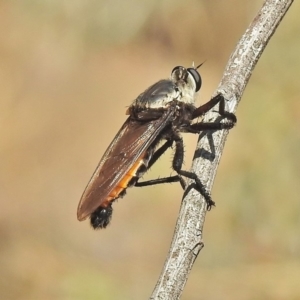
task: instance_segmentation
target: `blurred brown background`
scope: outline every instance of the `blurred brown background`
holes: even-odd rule
[[[76,211],[79,199],[102,154],[125,119],[125,109],[138,94],[157,80],[168,77],[174,66],[206,62],[201,69],[203,84],[197,103],[207,101],[218,84],[230,53],[264,1],[231,0],[223,1],[138,1],[31,0],[13,1],[0,1],[0,130],[1,135],[0,160],[1,167],[0,180],[0,299],[147,299],[152,291],[163,265],[171,240],[182,194],[181,188],[177,184],[129,190],[127,196],[116,203],[112,223],[107,230],[94,232],[87,221],[81,223],[76,220]],[[207,215],[204,236],[205,246],[192,271],[182,299],[300,299],[300,161],[300,107],[299,96],[300,24],[299,17],[300,3],[296,1],[281,24],[255,69],[237,113],[238,125],[230,133],[212,194],[218,206]],[[153,178],[170,174],[171,151],[163,157],[145,178]],[[196,136],[187,136],[185,140],[187,153],[185,168],[190,167]]]

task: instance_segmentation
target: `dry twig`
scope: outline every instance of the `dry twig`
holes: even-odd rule
[[[200,251],[203,247],[202,237],[202,233],[206,212],[206,206],[204,198],[192,188],[188,188],[185,193],[182,203],[173,238],[172,244],[162,272],[150,299],[179,299],[181,295],[191,269]],[[227,99],[228,111],[235,112],[239,102],[253,70],[266,45],[294,0],[266,0],[261,9],[240,40],[235,50],[232,54],[227,65],[222,79],[215,93],[220,93]],[[218,131],[211,133],[204,133],[200,135],[198,145],[195,154],[192,169],[199,177],[208,190],[211,191],[212,186],[228,132],[226,131]],[[205,116],[204,122],[212,122],[216,120],[217,113],[211,112]]]

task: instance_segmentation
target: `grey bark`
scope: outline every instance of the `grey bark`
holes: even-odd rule
[[[205,199],[196,191],[192,188],[188,187],[184,195],[181,207],[169,253],[162,271],[150,299],[179,299],[182,293],[190,271],[200,251],[203,247],[202,234],[206,211]],[[227,100],[227,110],[234,113],[254,68],[269,40],[274,33],[277,27],[293,2],[293,0],[266,0],[257,15],[240,40],[231,56],[225,69],[223,77],[217,89],[214,94],[221,93]],[[214,132],[200,134],[196,151],[194,157],[192,169],[199,177],[210,193],[223,150],[228,131],[223,130]],[[218,114],[210,112],[204,117],[204,122],[212,122],[216,121]]]

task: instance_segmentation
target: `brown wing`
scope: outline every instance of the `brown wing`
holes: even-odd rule
[[[169,110],[162,115],[159,119],[143,123],[132,120],[128,118],[104,154],[97,167],[84,192],[79,203],[77,214],[78,220],[83,220],[98,208],[105,200],[115,187],[127,173],[130,169],[139,159],[165,126],[168,121],[173,115],[173,110]]]

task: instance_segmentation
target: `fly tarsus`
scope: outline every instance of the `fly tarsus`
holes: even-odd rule
[[[210,211],[213,205],[214,206],[215,206],[215,202],[214,202],[204,186],[198,177],[195,173],[183,170],[177,170],[178,174],[187,178],[194,180],[195,184],[194,187],[205,199],[207,206],[207,210]]]
[[[207,205],[207,210],[211,210],[211,206],[215,206],[215,202],[212,200],[210,195],[198,177],[195,173],[183,170],[182,169],[183,160],[184,156],[184,150],[183,141],[179,134],[174,133],[174,139],[176,144],[175,155],[174,153],[173,164],[173,169],[178,173],[179,177],[183,180],[181,176],[194,180],[196,190],[205,198]]]
[[[226,123],[222,123],[224,124],[219,127],[215,128],[212,129],[220,129],[218,130],[225,129],[230,129],[234,126],[237,121],[237,119],[234,113],[228,112],[225,109],[225,99],[223,95],[221,94],[217,94],[217,95],[210,100],[210,101],[199,107],[193,112],[192,119],[203,116],[206,113],[216,105],[219,103],[219,108],[217,112],[224,118],[225,118],[229,121]],[[206,130],[205,125],[202,129],[202,130]],[[201,123],[204,124],[206,123]]]

